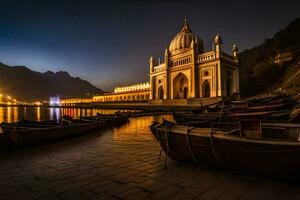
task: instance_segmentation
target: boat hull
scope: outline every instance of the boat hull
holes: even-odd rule
[[[129,119],[128,115],[118,115],[120,116],[114,115],[96,115],[98,116],[82,117],[82,119],[84,119],[94,121],[105,121],[106,125],[111,126],[120,126],[128,122]]]
[[[276,179],[295,180],[300,180],[300,161],[299,157],[300,153],[300,145],[295,143],[289,143],[289,142],[280,144],[280,142],[271,143],[265,142],[259,143],[254,140],[244,141],[236,140],[238,141],[233,141],[229,139],[220,138],[216,137],[214,140],[218,156],[222,159],[220,164],[222,167],[236,171],[241,171],[249,173],[261,175]]]
[[[251,138],[243,138],[236,136],[217,134],[216,135],[207,133],[194,134],[192,129],[188,135],[184,130],[178,131],[174,130],[177,128],[171,128],[167,129],[158,125],[153,125],[150,127],[154,136],[159,143],[166,154],[173,160],[199,164],[203,164],[210,167],[218,167],[236,172],[240,172],[250,174],[260,175],[275,179],[296,181],[300,180],[300,157],[300,142],[294,141],[266,140]]]
[[[89,122],[85,121],[85,122],[75,124],[67,125],[62,126],[56,125],[45,127],[31,128],[33,127],[18,127],[8,126],[2,125],[1,130],[2,128],[2,143],[7,147],[14,146],[18,147],[27,146],[46,143],[60,139],[77,135],[82,135],[92,131],[97,130],[104,128],[104,122]]]

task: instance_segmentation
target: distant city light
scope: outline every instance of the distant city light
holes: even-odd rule
[[[60,99],[57,95],[56,97],[50,97],[50,106],[59,106],[60,104]]]
[[[38,101],[33,103],[35,104],[33,105],[35,105],[39,106],[42,105],[42,103]]]

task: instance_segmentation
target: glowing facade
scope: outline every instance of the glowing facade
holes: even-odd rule
[[[149,82],[145,82],[147,83],[142,83],[126,86],[118,87],[114,88],[114,93],[107,93],[103,95],[99,96],[94,96],[93,98],[93,102],[105,102],[124,101],[145,101],[149,100],[150,90],[150,86]]]
[[[144,82],[146,83],[141,83],[128,86],[118,87],[114,88],[114,93],[122,93],[131,92],[142,91],[146,91],[150,89],[150,85],[149,82]]]
[[[177,99],[200,98],[206,98],[230,96],[239,92],[239,76],[238,59],[237,55],[238,51],[237,47],[233,44],[232,55],[228,55],[222,51],[222,46],[223,42],[221,36],[217,34],[214,40],[214,49],[206,52],[204,50],[204,44],[201,38],[200,38],[192,32],[186,19],[185,22],[180,32],[174,37],[169,46],[165,51],[164,56],[164,63],[156,64],[152,56],[149,61],[150,73],[150,99]]]
[[[174,37],[169,46],[165,51],[163,63],[156,64],[152,56],[149,61],[150,73],[150,82],[118,87],[115,88],[113,93],[107,93],[103,95],[93,97],[90,102],[109,102],[132,101],[137,101],[160,100],[167,100],[157,102],[174,103],[187,103],[188,101],[177,100],[173,102],[173,99],[187,99],[193,102],[208,102],[214,99],[214,97],[219,97],[231,96],[239,93],[239,84],[238,49],[234,43],[232,50],[232,56],[222,51],[222,46],[223,42],[221,37],[218,33],[214,39],[213,50],[205,52],[203,40],[192,32],[186,19],[185,22],[179,33]]]

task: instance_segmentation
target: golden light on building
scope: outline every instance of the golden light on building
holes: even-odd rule
[[[154,58],[151,56],[149,60],[150,78],[150,99],[152,100],[175,99],[193,99],[194,102],[197,97],[201,102],[206,98],[208,102],[213,98],[229,96],[239,93],[239,85],[238,50],[236,45],[234,43],[231,55],[226,53],[222,50],[223,41],[219,33],[217,34],[213,42],[213,48],[210,50],[204,50],[204,41],[197,35],[193,33],[186,19],[180,31],[176,34],[170,43],[169,47],[164,50],[164,62],[155,62]],[[187,101],[181,100],[182,103]],[[178,103],[180,100],[176,100]]]
[[[144,82],[146,83],[140,83],[128,86],[118,87],[114,88],[114,93],[121,93],[130,92],[139,91],[148,90],[150,89],[150,85],[149,82]]]
[[[192,32],[186,19],[182,28],[175,36],[170,43],[169,47],[165,49],[163,62],[159,60],[157,63],[151,55],[149,62],[150,76],[150,82],[147,82],[124,86],[115,87],[113,92],[95,96],[86,100],[81,98],[79,99],[63,99],[60,103],[64,106],[73,106],[79,103],[124,102],[140,102],[142,103],[150,101],[153,103],[169,103],[173,102],[176,104],[198,103],[220,101],[223,97],[239,95],[239,73],[238,48],[234,43],[230,54],[223,52],[223,40],[219,33],[214,37],[212,50],[204,50],[204,41]]]
[[[146,83],[140,83],[132,85],[119,87],[114,88],[114,92],[112,93],[107,93],[103,95],[93,97],[93,102],[103,102],[128,101],[146,101],[149,99],[150,87],[150,83],[148,82],[144,82]]]

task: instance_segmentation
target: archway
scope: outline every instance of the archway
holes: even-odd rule
[[[173,83],[173,98],[176,99],[187,99],[189,95],[188,94],[188,80],[186,76],[182,73],[180,73],[174,78]]]
[[[210,97],[210,85],[209,81],[205,80],[202,86],[203,95],[201,96],[206,97]]]
[[[161,85],[158,89],[158,99],[163,99],[164,93],[163,87]]]

